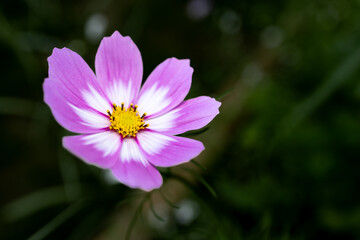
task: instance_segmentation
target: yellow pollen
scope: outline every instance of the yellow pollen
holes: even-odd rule
[[[120,107],[113,103],[113,109],[112,113],[108,110],[107,112],[109,116],[111,124],[109,128],[121,134],[123,138],[130,136],[135,137],[138,132],[142,129],[148,128],[149,124],[145,124],[144,119],[146,112],[141,117],[137,110],[138,106],[133,104],[131,104],[129,108],[126,108],[123,102]]]

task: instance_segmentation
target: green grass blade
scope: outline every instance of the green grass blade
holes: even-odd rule
[[[179,135],[182,136],[187,136],[185,137],[190,136],[194,136],[199,135],[209,130],[210,129],[209,127],[205,127],[205,128],[198,130],[190,131]]]
[[[59,186],[55,187],[49,188],[35,192],[20,198],[17,200],[7,205],[2,209],[1,214],[3,216],[4,220],[10,222],[18,220],[28,216],[48,207],[54,206],[59,204],[66,203],[68,200],[65,190],[63,186]]]
[[[141,201],[134,214],[127,229],[125,237],[125,240],[130,240],[131,234],[134,227],[138,218],[142,211],[144,205],[148,199],[151,193],[149,193],[145,195],[142,201]]]
[[[180,207],[176,205],[166,198],[162,191],[159,189],[159,192],[165,202],[170,206],[177,209]]]
[[[218,99],[218,101],[222,100],[229,95],[230,95],[230,93],[235,89],[231,88],[233,89],[230,89],[221,94],[217,97],[215,97],[217,101]]]
[[[217,195],[214,189],[210,186],[205,179],[193,170],[186,168],[182,168],[186,171],[190,173],[198,179],[207,189],[213,196],[213,197],[217,198]]]
[[[199,168],[203,170],[204,170],[208,169],[202,165],[193,159],[194,160],[189,161]]]
[[[283,129],[283,134],[286,135],[290,133],[294,129],[305,119],[323,103],[330,95],[359,70],[360,66],[360,48],[358,48],[336,69],[332,73],[329,77],[315,92],[302,102],[294,108],[290,114],[284,118],[283,122],[280,128]]]
[[[65,222],[72,217],[82,209],[84,205],[83,206],[83,201],[78,201],[70,206],[58,215],[52,220],[47,224],[31,236],[28,240],[40,240],[44,239],[55,230]]]
[[[165,219],[164,219],[157,214],[154,208],[153,203],[151,198],[149,198],[149,203],[150,209],[154,216],[160,221],[165,222]]]

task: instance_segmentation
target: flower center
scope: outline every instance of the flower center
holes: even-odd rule
[[[121,106],[117,106],[114,102],[113,104],[113,110],[112,114],[109,110],[107,112],[109,116],[111,124],[109,128],[116,131],[121,134],[123,138],[130,136],[135,137],[139,130],[147,128],[150,124],[145,124],[144,119],[146,112],[140,117],[139,113],[137,110],[138,105],[131,104],[129,108],[124,107],[124,103],[121,104]]]

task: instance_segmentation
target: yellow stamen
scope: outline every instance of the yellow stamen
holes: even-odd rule
[[[126,108],[122,102],[121,106],[117,106],[114,102],[113,107],[113,111],[111,114],[109,110],[107,112],[109,115],[111,125],[110,125],[109,129],[114,130],[120,134],[121,134],[123,138],[130,136],[135,137],[138,132],[142,129],[148,128],[149,124],[145,124],[144,119],[146,112],[140,117],[139,113],[137,110],[138,106],[131,103],[130,107]]]

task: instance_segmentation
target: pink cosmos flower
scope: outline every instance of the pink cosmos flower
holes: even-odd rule
[[[183,101],[190,89],[193,70],[189,60],[181,60],[174,58],[169,58],[157,66],[140,89],[143,71],[143,66],[140,52],[130,37],[123,37],[119,32],[115,31],[112,36],[104,38],[101,42],[95,58],[95,69],[96,75],[78,54],[66,48],[60,49],[54,48],[52,55],[48,58],[49,68],[49,76],[43,84],[44,100],[49,106],[56,120],[69,131],[82,135],[63,137],[63,146],[72,153],[87,163],[106,169],[110,169],[117,180],[133,188],[138,188],[149,191],[162,185],[162,178],[155,166],[168,167],[186,162],[199,155],[204,148],[202,143],[195,140],[174,135],[201,128],[207,124],[219,113],[218,109],[221,103],[210,97],[203,96]]]

